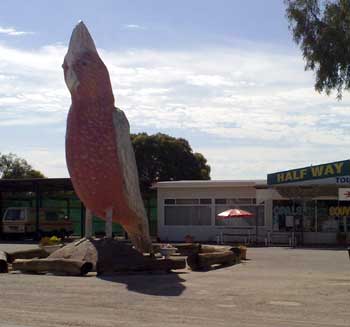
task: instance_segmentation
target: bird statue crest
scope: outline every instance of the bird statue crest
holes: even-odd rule
[[[79,22],[72,32],[68,50],[63,65],[65,82],[71,94],[71,105],[67,119],[66,144],[66,159],[68,169],[75,191],[88,210],[106,221],[109,226],[110,237],[112,233],[112,221],[120,223],[127,232],[135,248],[141,252],[151,252],[152,245],[149,233],[148,221],[140,192],[138,175],[134,151],[130,140],[129,123],[123,111],[115,107],[111,83],[108,71],[98,53],[93,40],[87,28],[83,22]]]

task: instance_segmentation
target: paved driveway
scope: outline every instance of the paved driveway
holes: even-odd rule
[[[0,274],[0,326],[22,327],[33,326],[100,326],[150,326],[154,327],[177,326],[238,326],[242,327],[259,326],[279,327],[290,326],[327,327],[350,326],[350,262],[346,251],[328,250],[312,250],[277,248],[248,249],[249,260],[240,265],[208,272],[192,272],[184,271],[180,274],[158,275],[141,275],[121,276],[101,279],[94,276],[75,277],[40,276],[16,274]],[[0,243],[0,249],[4,248]]]

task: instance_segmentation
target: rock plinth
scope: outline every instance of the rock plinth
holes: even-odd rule
[[[156,258],[152,256],[142,254],[132,247],[130,243],[123,242],[108,238],[102,239],[94,239],[83,239],[67,245],[51,254],[48,259],[66,259],[78,261],[89,262],[93,264],[93,270],[97,272],[98,275],[102,275],[123,272],[148,271],[168,271],[176,269],[182,269],[186,268],[186,262],[183,257],[166,259],[162,258]]]

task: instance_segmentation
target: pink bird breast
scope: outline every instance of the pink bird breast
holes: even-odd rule
[[[140,192],[135,158],[130,139],[129,126],[127,119],[121,110],[114,107],[114,98],[108,71],[98,54],[93,41],[85,25],[81,22],[75,28],[72,34],[68,51],[63,64],[65,79],[67,86],[71,92],[72,102],[67,121],[66,146],[66,157],[68,169],[76,192],[87,208],[100,217],[105,219],[107,211],[113,210],[113,221],[120,222],[130,235],[137,248],[144,250],[151,245],[148,229],[148,224]]]

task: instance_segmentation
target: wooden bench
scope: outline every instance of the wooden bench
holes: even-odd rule
[[[287,244],[291,247],[293,247],[297,246],[300,242],[300,236],[298,232],[290,231],[292,232],[268,232],[267,235],[267,246],[269,246],[272,244],[281,243],[279,242],[274,242],[274,239],[285,239],[285,242],[281,242]]]
[[[255,231],[250,231],[251,228],[250,227],[247,231],[247,228],[235,228],[234,227],[233,232],[221,232],[219,235],[219,242],[222,244],[226,243],[225,242],[225,236],[242,237],[244,237],[244,243],[247,244],[251,244],[252,242],[253,237],[256,237],[256,235]],[[238,233],[234,231],[238,231],[236,230],[244,230],[244,232]]]

